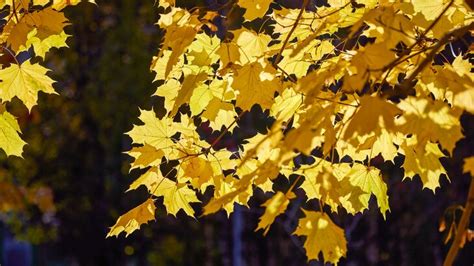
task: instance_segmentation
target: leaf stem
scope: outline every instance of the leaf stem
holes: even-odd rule
[[[2,49],[7,52],[11,55],[18,66],[20,66],[21,65],[17,59],[15,55],[11,50],[4,46],[1,46]]]

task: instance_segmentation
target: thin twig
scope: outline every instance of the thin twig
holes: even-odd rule
[[[469,31],[474,29],[474,22],[471,23],[462,27],[449,32],[442,37],[426,57],[404,81],[399,86],[402,91],[408,95],[408,91],[416,77],[428,64],[432,62],[432,61],[439,49],[443,47],[448,43],[452,41],[452,38],[459,38]]]
[[[273,64],[275,67],[279,62],[281,60],[282,54],[287,44],[290,39],[292,34],[295,30],[305,10],[309,0],[304,0],[302,6],[293,26],[287,36],[283,43],[283,44]]]
[[[211,144],[205,151],[204,153],[206,153],[210,151],[210,149],[214,147],[224,136],[229,130],[243,115],[246,111],[242,111],[236,119],[220,133],[220,134]]]

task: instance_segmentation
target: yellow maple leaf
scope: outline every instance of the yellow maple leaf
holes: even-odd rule
[[[139,118],[145,125],[135,125],[132,130],[126,133],[133,139],[133,143],[140,144],[144,144],[146,143],[154,147],[159,150],[162,149],[167,153],[169,153],[169,149],[173,149],[174,143],[171,138],[177,131],[173,126],[173,122],[171,118],[165,117],[161,119],[157,118],[155,112],[152,110],[148,111],[146,110],[142,110]]]
[[[125,232],[127,236],[136,230],[138,230],[142,224],[147,223],[151,220],[155,220],[155,213],[156,207],[153,200],[150,198],[144,202],[126,213],[120,216],[114,226],[111,227],[107,237],[118,236],[121,232]]]
[[[368,207],[368,202],[364,200],[361,196],[367,194],[361,188],[351,183],[346,175],[350,169],[348,164],[332,164],[326,160],[317,159],[314,164],[300,168],[297,172],[305,177],[301,187],[306,193],[308,200],[313,199],[318,199],[329,206],[333,212],[337,212],[339,207],[343,207],[349,213],[354,214],[358,212],[361,212]]]
[[[45,8],[27,15],[23,18],[29,25],[36,28],[37,32],[36,36],[41,39],[47,38],[48,36],[60,34],[65,26],[69,24],[67,19],[64,14],[64,13],[56,10],[51,7]]]
[[[236,62],[240,62],[241,58],[245,58],[245,56],[240,54],[239,47],[235,42],[230,42],[228,43],[221,43],[216,53],[219,55],[222,65],[222,67],[225,67]]]
[[[273,105],[270,110],[270,114],[278,120],[282,121],[286,121],[292,117],[292,116],[297,115],[297,109],[301,106],[303,98],[302,94],[298,93],[292,88],[286,88],[281,94],[276,97]]]
[[[68,47],[66,41],[69,36],[64,31],[59,34],[51,35],[43,39],[41,39],[36,36],[37,30],[35,27],[28,35],[27,40],[25,44],[20,47],[25,49],[24,50],[28,49],[32,45],[36,55],[44,59],[47,52],[54,48]]]
[[[202,117],[210,121],[210,126],[215,130],[220,130],[223,126],[227,127],[231,125],[237,115],[232,104],[227,102],[224,102],[219,99],[214,97],[209,103],[205,109],[201,116]],[[227,130],[231,132],[236,125],[234,122],[232,127]]]
[[[346,129],[344,136],[345,139],[352,137],[358,133],[360,135],[365,135],[374,132],[378,134],[382,128],[386,128],[388,130],[393,130],[395,126],[394,119],[395,121],[395,116],[401,113],[400,109],[390,102],[375,96],[368,96],[366,95],[360,98],[360,106],[357,110]]]
[[[213,198],[204,206],[203,215],[208,215],[216,212],[223,208],[226,211],[228,215],[232,212],[235,203],[246,206],[249,198],[252,194],[252,188],[249,182],[251,180],[252,174],[244,175],[241,180],[237,180],[230,178],[225,180],[225,182],[216,183],[216,197]]]
[[[415,138],[412,137],[406,140],[401,146],[405,159],[403,166],[405,173],[404,178],[408,178],[410,179],[417,174],[419,175],[423,184],[423,188],[427,188],[435,192],[436,188],[440,186],[439,181],[441,174],[447,174],[439,159],[440,158],[445,156],[439,148],[437,143],[426,142],[425,146],[420,146]]]
[[[18,50],[27,40],[28,33],[33,29],[31,28],[33,27],[29,26],[24,20],[17,23],[15,23],[12,21],[8,23],[7,24],[4,28],[1,34],[2,38],[3,41],[4,39],[13,51],[18,51]]]
[[[170,115],[173,116],[177,113],[180,106],[190,101],[194,91],[196,87],[204,86],[206,87],[203,83],[207,77],[207,75],[205,72],[201,72],[196,75],[192,74],[185,77],[180,88],[179,88],[173,107],[170,111]],[[194,102],[201,100],[195,96],[193,104],[193,109],[196,113],[198,111],[195,106],[199,104]],[[201,89],[197,92],[201,91]],[[166,98],[170,98],[169,96]]]
[[[246,9],[244,16],[245,20],[252,20],[263,16],[267,11],[272,0],[239,0],[238,3],[239,6]]]
[[[60,35],[63,30],[64,26],[68,25],[68,21],[62,12],[57,11],[50,7],[33,12],[27,13],[19,20],[15,23],[12,21],[8,23],[2,33],[2,39],[6,38],[7,43],[8,43],[13,51],[18,51],[20,47],[25,45],[31,31],[35,30],[35,36],[41,40],[43,40],[53,35]]]
[[[274,221],[278,215],[284,213],[291,199],[295,198],[297,196],[291,192],[285,194],[279,190],[278,192],[260,206],[266,207],[264,214],[261,216],[257,228],[254,230],[257,231],[262,228],[264,231],[263,235],[267,234],[269,230],[271,225]]]
[[[177,79],[171,78],[167,80],[165,80],[167,81],[160,86],[159,86],[153,96],[159,96],[164,98],[164,107],[167,111],[172,110],[175,103],[176,98],[180,90],[181,84]],[[181,76],[181,71],[180,74]]]
[[[445,7],[444,4],[448,2],[449,1],[443,0],[414,0],[411,2],[415,11],[415,12],[419,12],[429,21],[436,19]]]
[[[164,44],[163,50],[171,48],[172,52],[167,63],[165,71],[164,76],[167,77],[181,56],[185,51],[190,44],[192,43],[197,32],[195,28],[191,26],[186,26],[182,27],[178,26],[169,26],[166,33],[164,37],[163,46]]]
[[[471,70],[473,66],[470,62],[469,59],[463,59],[463,57],[461,54],[454,59],[452,66],[456,73],[462,76],[466,75],[471,77],[471,79],[474,79],[474,73],[471,72]]]
[[[370,44],[359,49],[350,61],[353,73],[347,73],[344,77],[344,83],[342,87],[344,91],[350,92],[361,91],[368,77],[372,80],[379,78],[384,73],[382,69],[396,58],[395,54],[392,50],[392,47],[387,47],[385,43],[376,43],[374,44]]]
[[[19,133],[21,133],[20,128],[17,121],[15,117],[6,111],[3,111],[0,115],[0,127],[2,134],[0,134],[0,148],[3,149],[8,156],[13,155],[21,157],[22,152],[23,148],[26,143],[20,138]]]
[[[145,142],[144,146],[137,147],[133,147],[128,153],[128,154],[135,159],[131,164],[131,170],[137,168],[146,168],[150,166],[159,166],[162,159],[164,155],[164,152],[146,143]]]
[[[325,152],[329,151],[332,146],[336,141],[335,136],[334,128],[331,120],[334,112],[334,106],[330,105],[325,108],[322,108],[318,105],[314,105],[311,109],[304,113],[305,117],[300,123],[300,125],[294,129],[290,130],[287,135],[283,144],[286,147],[291,150],[293,149],[297,149],[303,153],[308,155],[314,147],[319,147],[324,141],[324,150]]]
[[[285,49],[282,53],[283,58],[278,65],[288,73],[292,73],[298,78],[300,78],[307,75],[308,69],[315,60],[313,61],[312,55],[312,51],[316,50],[315,48],[316,44],[320,43],[320,40],[313,40],[305,47],[301,49],[297,49],[300,47],[296,47],[293,49]]]
[[[393,162],[394,158],[398,155],[398,147],[394,144],[397,140],[396,135],[390,132],[383,128],[379,134],[374,134],[363,141],[360,141],[361,145],[356,148],[358,152],[366,150],[367,156],[375,157],[380,153],[384,159]]]
[[[255,61],[257,58],[261,57],[269,50],[268,45],[271,40],[270,36],[263,34],[257,34],[256,32],[248,30],[240,30],[235,33],[235,41],[239,47],[239,51],[242,53],[240,57],[239,61],[234,61],[244,64]]]
[[[360,22],[366,23],[370,27],[364,32],[367,37],[374,37],[376,43],[382,43],[389,49],[395,47],[399,42],[403,42],[406,45],[411,45],[415,40],[415,24],[405,15],[400,13],[398,9],[394,6],[385,6],[382,8],[377,8],[369,10],[364,16],[363,20]]]
[[[189,216],[194,217],[194,211],[189,203],[197,202],[201,202],[196,198],[196,192],[189,188],[187,184],[179,183],[173,181],[167,178],[163,178],[160,182],[156,183],[151,192],[154,195],[158,197],[163,196],[163,203],[168,213],[176,216],[177,212],[181,209]]]
[[[265,109],[269,109],[273,103],[274,93],[281,88],[281,82],[271,73],[265,72],[263,66],[258,62],[253,62],[255,63],[248,64],[239,69],[234,78],[232,84],[232,88],[239,92],[237,96],[236,105],[245,111],[250,109],[254,104],[258,104]]]
[[[319,258],[319,254],[322,253],[324,262],[327,262],[337,264],[341,257],[345,257],[347,250],[347,242],[344,235],[344,230],[342,229],[332,222],[328,215],[322,212],[316,212],[303,210],[305,217],[300,219],[297,228],[294,233],[295,234],[301,236],[305,236],[306,238],[304,245],[308,259],[308,260],[317,259]]]
[[[156,188],[163,179],[165,177],[163,177],[159,168],[155,167],[151,167],[148,171],[143,174],[132,183],[129,187],[126,192],[137,189],[138,187],[142,186],[142,185],[146,187],[150,193]]]
[[[216,54],[216,50],[220,47],[220,39],[216,36],[210,36],[205,33],[200,33],[195,36],[195,39],[188,48],[188,55],[194,57],[192,60],[192,64],[202,67],[210,65],[216,62],[220,57]]]
[[[368,167],[359,163],[355,163],[352,167],[351,171],[347,175],[349,180],[352,184],[360,187],[366,194],[360,196],[360,198],[368,207],[368,202],[372,193],[376,198],[381,212],[385,219],[386,217],[386,212],[390,210],[389,205],[387,191],[387,184],[383,180],[381,176],[380,170],[373,167]]]
[[[29,60],[19,65],[13,64],[6,68],[0,70],[0,99],[3,101],[9,101],[14,97],[18,97],[31,112],[32,107],[37,104],[38,94],[40,91],[52,94],[57,94],[52,86],[54,81],[46,75],[49,70],[38,64],[31,64]]]
[[[429,141],[434,142],[440,142],[443,147],[451,153],[454,148],[457,141],[463,136],[460,123],[459,118],[462,113],[460,109],[450,108],[449,105],[441,101],[431,101],[430,99],[413,97],[407,97],[396,106],[402,110],[403,110],[403,114],[397,121],[401,133],[416,135],[417,144],[422,147]]]
[[[182,182],[190,179],[191,183],[194,188],[201,189],[204,191],[206,187],[200,187],[204,184],[210,180],[214,176],[214,172],[212,167],[210,163],[207,159],[200,157],[193,157],[184,161],[181,165],[180,170],[182,170],[182,176],[178,176],[178,181]],[[181,175],[181,173],[178,174]]]
[[[203,216],[219,211],[221,208],[225,210],[228,218],[233,211],[235,204],[246,206],[249,199],[251,195],[251,187],[244,189],[235,190],[234,186],[239,180],[232,176],[215,175],[213,179],[215,187],[214,193],[214,197],[204,208]]]
[[[205,86],[200,86],[196,87],[192,93],[192,95],[189,100],[189,104],[192,115],[197,115],[199,114],[207,107],[211,100],[215,98],[213,95],[212,91],[210,90],[209,86],[203,85]]]
[[[160,56],[154,56],[150,68],[150,70],[154,71],[156,74],[154,81],[160,80],[164,80],[168,81],[176,79],[176,80],[180,78],[182,74],[182,70],[184,66],[184,56],[179,57],[176,63],[168,74],[168,76],[165,76],[166,71],[168,62],[173,51],[167,50],[162,50]]]

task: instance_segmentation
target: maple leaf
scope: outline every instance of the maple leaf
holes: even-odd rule
[[[28,34],[33,28],[24,21],[21,21],[18,23],[11,22],[6,25],[2,33],[3,37],[2,39],[5,39],[7,43],[11,48],[14,51],[18,51],[21,46],[25,44],[28,38]]]
[[[3,149],[8,156],[13,155],[21,157],[22,152],[23,148],[26,143],[20,138],[19,133],[21,133],[20,128],[16,119],[13,115],[4,110],[0,115],[0,127],[2,134],[0,134],[0,148]]]
[[[368,202],[370,198],[370,194],[373,194],[376,198],[382,215],[386,218],[386,213],[389,209],[389,205],[387,191],[387,184],[383,180],[381,176],[380,170],[373,167],[368,167],[361,164],[357,163],[352,166],[351,171],[347,175],[349,180],[352,184],[360,187],[366,194],[360,196],[361,200],[367,204],[364,205],[368,206]]]
[[[281,85],[278,79],[272,74],[264,71],[263,67],[258,61],[250,64],[246,65],[239,69],[232,83],[232,87],[240,93],[237,96],[236,105],[243,110],[250,110],[254,104],[259,104],[262,108],[269,109],[273,102],[274,92],[279,90]]]
[[[237,181],[234,181],[231,185],[223,183],[224,186],[221,187],[222,190],[218,193],[219,196],[211,199],[204,207],[203,216],[211,214],[216,212],[223,208],[227,211],[228,215],[233,209],[234,202],[242,205],[246,205],[248,199],[251,194],[249,192],[249,188],[251,191],[251,186],[236,186]],[[251,175],[248,175],[243,178],[248,180]]]
[[[207,78],[207,74],[203,72],[196,75],[192,74],[185,77],[181,87],[178,92],[172,109],[170,115],[173,116],[176,114],[180,106],[185,103],[189,102],[192,96],[196,86],[201,87],[199,86],[204,86],[203,81]],[[192,111],[197,112],[194,102],[201,100],[199,98],[194,100],[192,105],[194,110]]]
[[[181,209],[189,216],[194,217],[194,211],[189,203],[197,202],[201,202],[197,199],[195,191],[189,188],[187,184],[179,183],[173,181],[167,178],[163,177],[159,182],[155,184],[151,191],[152,194],[158,197],[163,196],[163,203],[168,213],[176,216],[177,212]]]
[[[18,51],[21,46],[28,45],[27,40],[29,39],[29,35],[34,29],[35,33],[34,36],[42,40],[43,40],[53,35],[59,35],[63,30],[64,26],[68,25],[68,21],[62,12],[57,11],[50,7],[41,10],[25,14],[17,23],[9,23],[7,28],[5,31],[8,35],[6,41],[14,51]]]
[[[167,31],[165,35],[164,48],[164,50],[171,46],[172,52],[167,63],[165,71],[164,76],[167,77],[175,65],[178,61],[179,57],[183,54],[189,45],[193,42],[194,38],[197,33],[194,27],[188,26],[182,27],[176,26],[172,27],[170,26]]]
[[[284,213],[291,199],[295,198],[297,196],[291,192],[285,194],[279,191],[264,203],[263,202],[262,207],[266,207],[264,214],[260,218],[257,228],[256,227],[255,231],[262,229],[264,230],[263,236],[267,234],[269,230],[271,225],[274,221],[278,215]]]
[[[239,181],[235,177],[229,176],[223,177],[222,175],[214,176],[214,186],[215,184],[214,198],[204,207],[203,216],[211,214],[216,212],[221,209],[221,208],[225,210],[228,218],[234,209],[234,205],[237,204],[245,206],[251,194],[250,188],[245,189],[241,189],[235,190],[234,186]]]
[[[32,107],[37,104],[38,94],[40,91],[52,94],[57,94],[52,86],[54,81],[46,75],[49,70],[37,64],[31,64],[29,60],[19,65],[13,64],[6,68],[0,70],[0,99],[3,101],[9,101],[14,97],[18,97],[31,112]]]
[[[59,34],[51,35],[43,39],[41,39],[36,36],[38,30],[33,29],[29,34],[25,45],[20,46],[25,48],[32,46],[34,50],[36,55],[40,57],[45,58],[46,53],[50,51],[53,47],[54,48],[68,47],[66,41],[69,36],[64,31]]]
[[[145,142],[144,146],[138,147],[134,147],[127,153],[135,159],[131,165],[131,170],[135,168],[146,168],[152,165],[157,166],[159,165],[163,156],[165,155],[163,151],[156,148],[146,143]]]
[[[431,189],[434,193],[436,188],[440,186],[439,181],[441,174],[447,174],[439,159],[445,156],[436,143],[427,142],[425,146],[421,146],[417,144],[417,139],[411,138],[405,141],[401,146],[405,159],[403,166],[405,173],[405,178],[412,178],[417,174],[419,175],[423,184],[423,188]]]
[[[168,50],[163,50],[160,57],[154,55],[150,68],[150,70],[154,71],[156,74],[154,81],[161,80],[166,80],[166,82],[175,81],[181,77],[184,64],[184,60],[183,57],[179,57],[177,62],[166,76],[165,75],[167,67],[168,62],[169,62],[172,51]],[[154,95],[158,95],[159,89]]]
[[[412,1],[413,7],[415,12],[420,12],[428,21],[436,19],[444,8],[443,4],[447,2],[448,1],[442,0],[414,0]]]
[[[279,62],[279,66],[287,72],[290,73],[294,73],[297,78],[300,78],[307,75],[308,69],[312,64],[313,62],[317,61],[326,56],[334,51],[334,46],[328,41],[321,41],[317,39],[310,40],[304,47],[297,46],[293,49],[284,50],[282,54],[283,60]]]
[[[159,6],[161,6],[165,8],[169,7],[170,6],[174,6],[176,1],[174,0],[159,0]]]
[[[204,67],[208,67],[219,59],[219,56],[215,52],[220,46],[220,40],[215,36],[210,36],[205,33],[200,33],[196,35],[195,39],[188,48],[187,54],[193,57],[192,64],[197,66]]]
[[[288,88],[283,91],[279,96],[275,98],[275,101],[270,110],[270,115],[274,116],[278,120],[282,121],[286,121],[296,114],[297,110],[301,106],[302,102],[302,95],[298,93],[292,88]]]
[[[354,214],[358,212],[361,212],[368,207],[368,202],[361,198],[361,196],[367,193],[350,182],[347,174],[351,168],[346,164],[336,164],[332,165],[328,162],[320,159],[317,159],[315,163],[306,167],[303,167],[297,171],[306,177],[300,187],[306,192],[308,199],[318,199],[329,206],[330,206],[332,211],[337,212],[339,207],[343,207],[349,213]]]
[[[233,64],[236,62],[240,62],[241,61],[241,57],[239,49],[239,46],[234,42],[231,42],[227,43],[221,43],[220,46],[216,52],[219,56],[223,67]],[[246,60],[244,55],[242,55],[244,61],[242,62],[247,62],[244,60]]]
[[[398,13],[398,10],[392,6],[384,6],[386,7],[372,9],[365,14],[362,21],[370,27],[365,32],[367,36],[376,38],[375,43],[382,43],[389,49],[396,46],[400,41],[407,45],[411,45],[415,40],[415,23],[406,16]]]
[[[126,192],[137,189],[138,187],[142,186],[142,185],[146,187],[151,194],[153,191],[157,186],[163,179],[164,178],[161,174],[160,170],[156,167],[151,167],[148,171],[143,174],[138,178],[131,184]]]
[[[305,154],[309,154],[314,147],[319,146],[324,142],[324,151],[328,151],[335,142],[335,134],[333,125],[331,119],[334,112],[334,106],[330,105],[323,109],[316,105],[305,113],[305,118],[300,122],[300,126],[290,131],[289,132],[285,139],[284,145],[289,149],[297,149]]]
[[[344,138],[349,138],[353,136],[357,133],[360,135],[365,135],[375,131],[376,133],[380,132],[381,128],[385,128],[388,130],[393,130],[395,126],[394,120],[396,115],[401,114],[401,110],[391,103],[374,96],[364,96],[360,98],[360,106],[350,121],[344,134]]]
[[[214,171],[209,161],[203,158],[199,157],[193,157],[183,162],[180,167],[183,171],[183,177],[190,178],[191,180],[191,184],[196,188],[201,188],[202,185],[211,179],[214,175]],[[185,179],[179,177],[180,178],[177,179],[181,181]]]
[[[451,153],[454,148],[457,141],[463,136],[459,119],[462,110],[450,108],[446,103],[439,101],[432,102],[427,99],[420,99],[413,97],[409,97],[401,101],[397,106],[403,111],[403,115],[397,121],[397,123],[400,127],[400,132],[407,134],[413,134],[417,136],[417,142],[422,148],[428,141],[435,142],[439,141],[443,147],[447,149]]]
[[[332,222],[328,215],[322,212],[316,212],[303,210],[305,217],[299,220],[297,229],[295,230],[294,234],[301,236],[305,236],[306,238],[304,245],[307,254],[308,260],[317,259],[319,258],[319,254],[322,253],[324,261],[337,264],[341,257],[345,257],[347,250],[347,242],[345,238],[343,229],[342,229]]]
[[[139,118],[145,125],[135,125],[132,130],[127,133],[132,139],[133,143],[140,144],[147,144],[151,145],[157,149],[168,150],[172,148],[174,144],[171,138],[177,131],[173,126],[172,128],[173,122],[171,118],[165,117],[162,119],[157,118],[154,111],[141,110],[141,113]]]
[[[240,30],[235,33],[235,43],[239,46],[239,50],[242,54],[239,60],[241,64],[246,64],[254,61],[258,58],[261,57],[269,50],[268,45],[271,40],[270,36],[263,34],[258,34],[253,31],[244,30]]]
[[[257,0],[239,0],[238,3],[239,6],[246,9],[244,16],[245,20],[252,20],[256,18],[261,17],[266,13],[272,0],[265,0],[261,1]]]
[[[227,128],[229,132],[232,132],[233,127],[228,127],[232,124],[234,117],[237,117],[234,107],[231,103],[221,101],[220,99],[214,97],[208,104],[201,116],[206,119],[207,119],[211,122],[210,125],[214,130],[220,130],[223,126]],[[235,127],[235,122],[234,125]]]
[[[359,152],[364,150],[368,151],[368,155],[374,157],[381,154],[384,159],[388,160],[393,162],[394,158],[398,155],[398,148],[394,143],[398,141],[397,136],[391,132],[387,131],[386,129],[382,129],[380,134],[375,134],[369,137],[363,141],[361,141],[361,144],[357,149]]]
[[[107,237],[118,236],[121,232],[125,232],[127,236],[136,230],[138,230],[142,224],[148,223],[151,220],[155,220],[155,213],[156,207],[154,204],[154,200],[150,198],[144,202],[126,213],[120,216],[114,226],[111,227]]]

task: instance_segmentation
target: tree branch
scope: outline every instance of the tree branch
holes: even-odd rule
[[[428,64],[432,62],[433,59],[437,53],[439,49],[443,48],[446,44],[452,41],[452,37],[456,39],[461,37],[468,32],[474,29],[474,22],[471,23],[462,27],[449,32],[441,38],[435,46],[431,50],[426,57],[415,69],[398,87],[401,89],[401,93],[408,96],[408,92],[412,86],[414,81],[416,77]]]
[[[451,266],[459,251],[462,238],[468,226],[471,214],[474,204],[474,179],[472,176],[471,179],[470,186],[466,203],[464,210],[462,214],[461,219],[457,227],[455,237],[447,255],[443,264],[443,266]]]
[[[279,62],[281,60],[282,54],[286,46],[297,26],[302,17],[303,13],[306,9],[307,3],[308,5],[309,0],[304,0],[302,6],[293,26],[288,34],[288,35],[284,41],[282,46],[273,64],[275,67]]]

